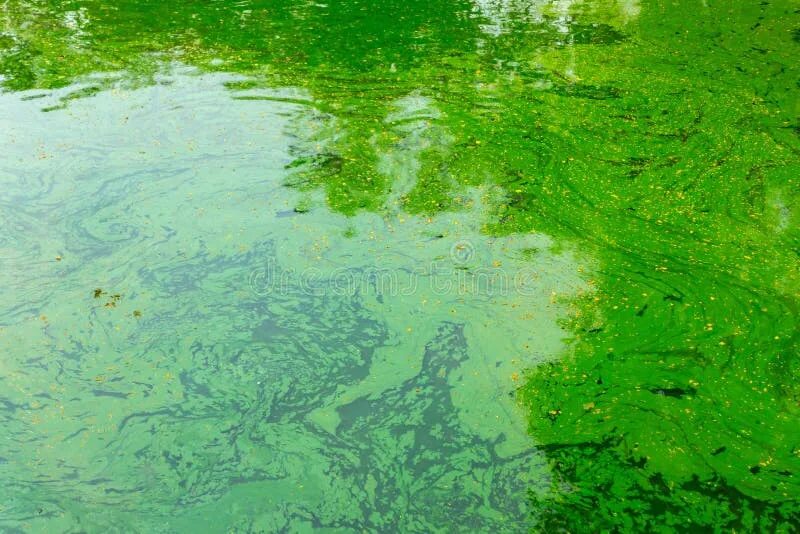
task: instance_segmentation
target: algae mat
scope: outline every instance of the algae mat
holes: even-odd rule
[[[246,532],[793,531],[800,528],[799,266],[800,94],[800,6],[797,2],[521,1],[334,3],[259,1],[193,3],[6,1],[0,7],[0,221],[0,329],[3,439],[0,445],[0,527],[9,532]]]

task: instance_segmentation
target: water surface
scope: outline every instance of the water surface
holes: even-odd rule
[[[223,1],[174,5],[151,2],[8,2],[0,6],[0,222],[0,324],[3,442],[0,446],[0,525],[7,531],[87,532],[468,531],[790,531],[800,527],[800,404],[798,347],[800,118],[800,6],[793,2],[534,1],[368,2]]]

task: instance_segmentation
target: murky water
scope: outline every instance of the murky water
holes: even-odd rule
[[[789,531],[800,526],[799,256],[800,96],[800,6],[791,0],[768,3],[627,1],[403,2],[213,2],[198,4],[8,1],[0,6],[0,283],[0,418],[0,527],[7,531],[72,532],[343,532],[698,531]]]

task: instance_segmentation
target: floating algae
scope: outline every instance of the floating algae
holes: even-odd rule
[[[580,1],[476,2],[382,2],[379,9],[357,3],[227,2],[176,8],[158,4],[85,2],[77,9],[54,2],[5,2],[0,42],[3,141],[12,157],[0,168],[3,271],[2,323],[4,402],[13,445],[0,450],[7,491],[2,525],[100,529],[122,524],[144,529],[173,516],[166,529],[362,529],[449,530],[454,516],[473,530],[612,531],[794,531],[800,523],[800,406],[798,342],[800,143],[800,15],[794,2]],[[82,300],[95,282],[126,295],[117,305],[149,310],[141,320],[115,323]],[[532,439],[520,433],[525,415],[508,396],[520,385]],[[496,292],[519,274],[536,291]],[[103,377],[103,411],[95,400],[96,377]]]
[[[220,118],[215,102],[228,104],[227,75],[175,76],[169,90],[150,88],[106,93],[71,103],[70,111],[83,117],[79,130],[66,112],[49,113],[45,141],[40,130],[27,126],[10,131],[27,169],[4,191],[33,213],[45,213],[55,198],[61,202],[60,218],[47,235],[73,258],[69,269],[25,259],[37,268],[10,270],[16,292],[5,297],[2,335],[5,420],[11,445],[3,446],[4,528],[66,529],[189,530],[312,528],[436,530],[446,528],[453,513],[473,529],[524,529],[529,523],[528,488],[547,489],[548,468],[525,430],[525,412],[512,395],[525,368],[562,352],[564,331],[557,322],[569,312],[568,298],[587,290],[576,252],[555,246],[547,235],[529,232],[494,238],[480,232],[490,194],[480,188],[462,190],[463,210],[418,216],[397,210],[348,216],[330,211],[322,194],[284,186],[301,169],[285,168],[294,151],[313,142],[306,110],[295,104],[242,100],[229,120]],[[51,151],[91,132],[107,143],[127,142],[93,171],[81,170],[93,146]],[[205,90],[188,107],[153,114],[147,107],[156,90],[164,101],[179,103],[201,83]],[[154,122],[173,120],[187,130],[164,137]],[[27,151],[41,142],[54,156],[40,161]],[[41,250],[31,242],[17,253],[34,260]],[[534,261],[523,259],[519,251],[534,247],[543,251]],[[310,208],[300,216],[282,216],[301,201]],[[30,229],[21,227],[10,234],[21,243]],[[87,293],[86,280],[102,285]]]

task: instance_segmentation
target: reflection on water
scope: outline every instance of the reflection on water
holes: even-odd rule
[[[483,32],[494,37],[510,32],[521,23],[527,25],[550,26],[563,35],[569,34],[572,24],[583,15],[598,8],[598,3],[581,0],[473,0],[478,14],[487,21],[479,25]],[[599,3],[604,22],[617,22],[624,26],[628,21],[635,20],[640,10],[640,0],[618,0],[614,2]]]
[[[409,531],[667,531],[682,530],[790,531],[799,524],[798,341],[798,220],[800,15],[789,0],[756,3],[626,0],[473,1],[301,2],[281,0],[219,1],[181,5],[147,2],[7,0],[0,7],[0,285],[0,413],[6,438],[0,448],[0,525],[8,531]]]

